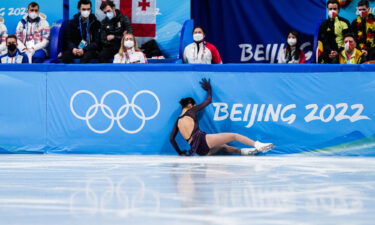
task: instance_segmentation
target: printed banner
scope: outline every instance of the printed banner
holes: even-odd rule
[[[211,78],[213,89],[213,103],[204,110],[200,121],[201,129],[209,133],[224,132],[237,132],[258,140],[275,143],[278,147],[273,153],[292,153],[309,151],[356,143],[361,146],[368,146],[375,137],[375,106],[369,97],[375,94],[373,84],[375,73],[311,73],[295,74],[227,72],[186,72],[56,72],[48,73],[47,105],[48,109],[47,120],[49,145],[61,147],[57,151],[95,153],[108,152],[122,154],[175,154],[169,142],[170,131],[181,109],[177,103],[181,97],[193,96],[199,103],[205,98],[206,92],[198,86],[201,77]],[[356,150],[345,154],[366,154],[365,151]]]
[[[46,80],[45,73],[37,72],[8,72],[0,71],[0,97],[2,105],[0,115],[0,153],[43,153],[45,149],[46,137]]]
[[[306,54],[307,60],[314,61],[313,48],[313,40],[319,24],[325,17],[326,8],[325,6],[326,0],[290,0],[286,1],[264,0],[249,0],[245,1],[241,0],[193,0],[192,16],[195,21],[195,24],[202,25],[206,28],[207,40],[215,45],[218,49],[222,57],[224,63],[277,63],[278,56],[285,47],[288,33],[292,30],[299,32],[301,40],[301,48]]]
[[[139,39],[142,43],[146,40],[153,38],[157,41],[159,47],[166,58],[177,58],[178,56],[180,37],[180,32],[184,22],[190,18],[190,0],[178,0],[174,1],[164,0],[114,0],[115,6],[131,19],[132,25],[134,32],[137,37],[145,37],[145,40]],[[99,20],[102,20],[105,16],[100,9],[101,0],[96,0],[95,11]]]
[[[371,97],[375,95],[375,72],[294,72],[296,67],[286,66],[274,72],[243,72],[247,70],[238,66],[213,67],[177,66],[171,71],[156,65],[152,69],[147,66],[135,65],[124,71],[127,67],[111,65],[107,67],[100,67],[100,71],[80,69],[67,72],[68,66],[60,66],[61,71],[41,72],[3,72],[0,80],[3,85],[0,97],[7,107],[2,109],[0,134],[2,152],[34,151],[56,153],[140,154],[176,154],[169,141],[169,135],[181,109],[178,103],[181,98],[191,96],[199,103],[205,99],[206,93],[199,85],[200,78],[206,77],[211,79],[213,91],[213,102],[200,113],[200,128],[207,133],[234,132],[245,135],[255,140],[274,143],[277,147],[267,155],[301,153],[343,155],[375,156],[375,106]],[[178,142],[184,150],[190,148],[179,135]],[[232,143],[236,147],[246,147],[238,143]]]

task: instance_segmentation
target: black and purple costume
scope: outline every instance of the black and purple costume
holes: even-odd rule
[[[199,128],[198,121],[196,115],[197,111],[198,112],[204,108],[212,102],[212,92],[211,87],[208,83],[207,90],[207,96],[205,100],[201,104],[194,106],[178,118],[175,124],[170,137],[170,141],[175,149],[179,155],[187,155],[191,156],[196,153],[199,155],[207,155],[209,152],[209,148],[206,141],[206,133],[202,132]],[[191,148],[189,152],[186,154],[182,151],[180,149],[175,140],[175,138],[179,130],[178,127],[178,123],[179,119],[186,116],[191,117],[195,122],[193,131],[190,136],[186,141],[190,141],[191,140],[190,144]]]

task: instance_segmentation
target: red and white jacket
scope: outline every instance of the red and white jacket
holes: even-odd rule
[[[50,32],[50,28],[45,15],[39,12],[39,16],[32,22],[29,20],[27,13],[23,18],[18,24],[16,30],[16,34],[18,41],[18,48],[21,52],[26,48],[27,41],[34,41],[33,47],[35,51],[42,49],[47,53],[47,48],[49,44]]]
[[[216,47],[210,43],[205,41],[204,41],[200,43],[199,44],[199,50],[198,48],[198,44],[194,42],[185,47],[184,52],[183,59],[184,63],[195,64],[222,64],[222,61],[219,53]]]
[[[7,50],[6,41],[6,37],[8,36],[7,33],[7,29],[4,23],[4,20],[1,16],[0,19],[0,54],[1,56],[3,52]]]
[[[139,50],[135,50],[134,47],[126,52],[125,51],[123,57],[121,57],[121,55],[119,53],[114,56],[114,60],[113,63],[148,63],[146,57],[143,52]]]

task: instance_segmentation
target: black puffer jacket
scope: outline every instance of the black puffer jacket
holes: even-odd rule
[[[76,14],[72,20],[69,20],[66,31],[64,33],[64,41],[66,42],[66,46],[68,50],[72,50],[73,48],[77,48],[83,38],[81,35],[80,26],[80,14]],[[99,22],[94,14],[90,14],[89,18],[89,41],[88,45],[82,50],[86,51],[95,50],[99,50],[100,44],[100,22]],[[85,30],[86,25],[82,23],[82,32],[85,33],[84,36],[86,36],[86,29]]]
[[[121,44],[121,40],[123,36],[124,31],[127,31],[127,33],[132,33],[131,23],[130,22],[129,18],[125,15],[123,15],[120,11],[116,9],[116,16],[110,20],[106,17],[102,20],[101,33],[101,41],[104,47],[115,46],[119,48]],[[108,35],[114,35],[115,39],[110,41],[106,40]]]

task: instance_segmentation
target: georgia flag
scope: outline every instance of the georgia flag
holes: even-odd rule
[[[140,37],[150,37],[154,38],[156,35],[156,17],[158,10],[156,7],[156,0],[113,0],[117,8],[124,14],[128,16],[131,21],[133,31],[135,36]],[[102,0],[96,0],[96,8],[99,8]]]

